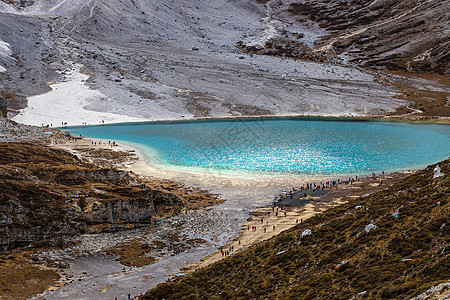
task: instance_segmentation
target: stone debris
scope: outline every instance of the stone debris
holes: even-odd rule
[[[365,232],[368,233],[372,230],[377,228],[377,226],[372,223],[371,223],[365,226]]]
[[[434,172],[433,177],[433,179],[446,175],[442,172],[441,171],[441,167],[440,169],[439,165],[436,165],[436,166],[433,171]]]
[[[416,297],[415,297],[410,300],[433,300],[431,299],[440,300],[449,299],[450,297],[450,281],[449,281],[442,283],[433,287],[426,291]]]
[[[301,236],[302,238],[304,237],[312,234],[312,231],[310,229],[306,229],[302,232]]]
[[[31,126],[27,125],[20,124],[5,118],[0,117],[0,142],[8,142],[27,141],[39,139],[44,138],[48,138],[61,132],[61,130],[56,129],[52,128]]]

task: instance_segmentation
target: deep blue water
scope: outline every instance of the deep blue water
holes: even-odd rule
[[[204,168],[242,173],[259,174],[263,173],[313,175],[357,174],[386,171],[414,169],[448,158],[450,154],[450,125],[440,125],[317,119],[300,119],[261,119],[221,120],[120,124],[100,126],[76,127],[70,128],[71,134],[114,141],[121,141],[135,144],[150,156],[150,152],[158,158],[159,163],[166,164],[172,167]]]

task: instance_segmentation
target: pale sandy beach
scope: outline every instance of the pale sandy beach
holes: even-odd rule
[[[330,178],[286,177],[276,178],[255,178],[231,177],[223,174],[186,172],[173,169],[166,169],[154,165],[139,149],[132,146],[120,143],[113,147],[109,146],[107,141],[86,138],[76,142],[54,145],[55,147],[64,149],[84,158],[95,162],[94,158],[88,156],[89,150],[103,149],[105,151],[123,152],[128,154],[128,159],[118,161],[116,166],[125,168],[144,181],[150,179],[162,180],[169,179],[211,191],[220,195],[226,201],[212,210],[244,211],[242,216],[234,219],[235,224],[240,230],[229,237],[229,241],[221,245],[217,245],[216,251],[203,256],[196,262],[181,267],[180,274],[184,274],[206,266],[225,257],[220,250],[229,251],[229,255],[242,251],[253,245],[270,238],[329,208],[345,203],[341,196],[329,197],[325,200],[319,201],[319,198],[307,198],[310,202],[302,206],[288,206],[282,209],[272,205],[274,198],[278,198],[282,190],[289,189],[303,184],[330,180]],[[372,178],[372,183],[368,183],[364,180],[358,181],[351,185],[343,185],[338,189],[342,193],[358,192],[362,185],[367,185],[373,188],[378,186],[378,178]],[[383,180],[393,178],[386,175]],[[92,145],[91,141],[95,141],[98,145]],[[217,233],[223,228],[216,228]]]

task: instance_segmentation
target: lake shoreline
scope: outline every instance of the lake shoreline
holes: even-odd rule
[[[344,183],[348,177],[341,176],[335,177],[341,180],[339,187],[331,187],[327,189],[330,192],[320,197],[308,197],[309,203],[301,206],[288,206],[283,209],[278,210],[275,202],[268,203],[248,211],[248,217],[246,221],[240,225],[240,229],[239,233],[227,243],[219,247],[214,251],[203,257],[197,262],[181,268],[179,273],[172,276],[184,276],[220,260],[228,256],[245,250],[260,242],[271,238],[299,224],[311,217],[326,210],[345,203],[350,199],[379,190],[383,189],[394,181],[402,179],[417,170],[413,170],[410,172],[403,172],[397,171],[373,176],[368,174],[361,176],[352,183]],[[134,153],[138,158],[127,170],[131,171],[136,175],[149,176],[154,168],[150,165],[145,155],[137,148],[119,143],[117,147],[126,151]],[[288,189],[288,184],[280,186],[279,193],[281,196],[282,191]],[[314,183],[314,178],[303,183]],[[101,141],[105,145],[105,140],[92,139],[96,141]],[[93,146],[88,144],[88,147],[96,148],[100,146]],[[228,254],[222,254],[222,251],[228,251]],[[322,177],[322,181],[328,180]]]
[[[140,269],[131,269],[122,275],[125,281],[134,278],[138,279],[146,274],[156,274],[144,269],[150,266],[150,270],[159,269],[156,278],[148,279],[145,286],[147,289],[176,275],[181,272],[186,274],[207,264],[214,262],[216,258],[221,259],[221,253],[216,251],[220,248],[225,249],[230,246],[235,246],[234,252],[240,251],[236,244],[241,240],[241,245],[247,247],[266,239],[296,225],[296,219],[306,219],[304,207],[295,207],[286,211],[287,217],[274,218],[269,220],[269,226],[277,226],[275,231],[270,227],[266,228],[266,234],[262,233],[263,228],[258,226],[256,233],[246,230],[244,225],[257,224],[260,216],[267,212],[268,206],[277,195],[284,189],[292,186],[291,182],[281,179],[282,184],[271,190],[267,189],[266,198],[255,199],[256,203],[248,206],[243,200],[248,199],[249,195],[254,196],[253,192],[259,187],[252,187],[253,183],[243,187],[244,194],[239,199],[236,194],[230,194],[230,199],[225,198],[226,202],[213,207],[207,211],[210,217],[200,216],[189,226],[194,226],[199,221],[205,223],[205,220],[217,221],[221,218],[227,223],[213,223],[216,224],[224,224],[231,229],[226,233],[222,233],[222,238],[199,252],[192,254],[184,253],[190,258],[176,261],[170,269],[163,268],[161,264],[156,263],[154,268],[150,265]],[[141,176],[140,170],[148,169],[145,157],[139,150],[127,145],[120,144],[112,147],[108,145],[108,141],[102,141],[102,145],[91,145],[91,139],[84,138],[61,144],[52,144],[57,148],[61,148],[72,153],[76,154],[76,148],[81,146],[96,152],[101,156],[103,152],[98,150],[126,151],[128,158],[134,157],[139,159],[126,159],[123,164],[116,165],[120,168],[132,172],[134,176]],[[80,292],[80,287],[75,286],[64,286],[57,291],[44,295],[49,299],[57,299],[65,293],[72,294]],[[117,292],[116,288],[94,295],[98,297],[113,297]],[[100,266],[89,268],[91,275],[105,276]],[[316,213],[323,211],[315,202],[308,208]],[[223,228],[223,225],[219,227],[212,226],[206,236],[211,236],[218,232],[217,228]],[[83,260],[74,266],[74,272],[81,272],[83,265]],[[325,204],[329,205],[340,205],[341,199],[335,201],[328,199]],[[116,282],[106,278],[100,285],[109,286]],[[82,295],[86,296],[93,291],[101,289],[90,287]],[[231,185],[225,192],[241,189],[235,185]],[[109,262],[116,266],[117,262],[113,259],[98,262],[102,263]],[[91,279],[87,278],[81,282],[85,285],[89,284]],[[80,155],[83,160],[91,161],[91,159]],[[143,286],[138,286],[135,290],[139,289],[144,292]],[[104,160],[97,163],[106,166]],[[165,174],[165,170],[160,170],[160,174]],[[95,256],[93,259],[90,263],[95,263]],[[302,183],[313,182],[303,180]],[[201,175],[197,180],[202,180]],[[227,216],[221,216],[224,212]],[[140,169],[135,166],[140,165]],[[153,178],[157,181],[157,176]],[[252,215],[252,219],[247,219]]]
[[[391,122],[396,123],[421,124],[450,125],[450,117],[432,116],[398,116],[394,115],[390,116],[386,115],[374,116],[342,116],[338,115],[334,116],[316,115],[241,115],[239,116],[218,116],[189,118],[153,120],[143,121],[117,122],[93,124],[68,126],[62,127],[56,127],[59,129],[66,129],[81,128],[87,126],[96,126],[98,127],[106,125],[122,125],[145,124],[167,124],[188,123],[206,121],[217,121],[217,122],[230,120],[234,121],[271,120],[315,120],[332,121],[355,122]]]
[[[295,226],[305,220],[328,209],[345,203],[353,197],[357,197],[369,191],[379,190],[390,184],[391,181],[406,177],[411,171],[396,171],[383,174],[378,174],[374,176],[367,174],[359,176],[353,183],[343,183],[349,178],[344,175],[332,177],[336,180],[340,180],[339,187],[326,188],[330,193],[320,197],[307,197],[310,202],[301,206],[288,206],[278,212],[275,199],[280,198],[281,193],[290,189],[288,183],[279,186],[278,193],[273,200],[268,199],[263,203],[248,210],[247,220],[240,225],[240,232],[227,243],[202,258],[197,262],[181,268],[177,276],[188,274],[215,262],[227,256],[222,254],[221,250],[229,250],[229,255],[242,251],[260,242],[268,239]],[[174,180],[183,184],[187,184],[181,180],[167,177],[161,177],[165,169],[159,169],[151,165],[146,156],[140,149],[128,144],[117,143],[114,147],[109,147],[106,140],[84,138],[86,147],[95,150],[100,147],[104,149],[113,148],[117,151],[124,151],[136,156],[132,164],[128,165],[125,169],[132,172],[135,176],[151,177],[157,180]],[[318,177],[301,182],[305,184],[330,180],[331,177]],[[69,145],[56,147],[73,152],[73,146],[79,146],[78,142]],[[89,144],[90,140],[103,143],[100,145]],[[201,186],[202,189],[208,189],[208,186]],[[248,230],[254,226],[255,230]],[[224,198],[225,202],[231,199]]]
[[[72,127],[68,129],[72,135],[86,136],[105,140],[103,144],[119,142],[140,150],[140,159],[147,160],[148,165],[139,165],[143,171],[152,176],[156,173],[162,176],[178,177],[182,174],[195,177],[194,183],[203,184],[212,177],[234,180],[243,179],[268,180],[279,181],[279,186],[285,185],[292,186],[289,182],[326,179],[364,175],[382,171],[389,172],[422,168],[433,162],[432,156],[439,160],[447,158],[449,137],[447,125],[439,124],[416,124],[355,119],[315,118],[250,118],[246,119],[207,119],[196,121],[182,121],[109,124],[108,125]],[[152,167],[151,172],[145,169]]]

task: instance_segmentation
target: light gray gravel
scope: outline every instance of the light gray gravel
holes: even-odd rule
[[[367,116],[391,111],[406,102],[393,98],[395,91],[375,82],[374,77],[350,65],[342,66],[329,63],[316,63],[276,57],[245,54],[235,47],[239,41],[264,40],[268,26],[274,26],[272,36],[284,31],[305,34],[305,44],[311,46],[324,32],[312,25],[292,25],[285,14],[278,16],[274,25],[274,1],[268,7],[249,1],[219,0],[171,1],[165,0],[151,1],[135,0],[132,4],[124,0],[99,1],[95,0],[70,1],[56,0],[35,0],[34,4],[13,13],[0,13],[0,19],[5,25],[0,31],[0,40],[9,43],[13,54],[22,58],[22,64],[14,65],[12,61],[0,58],[0,64],[7,69],[0,77],[0,84],[20,91],[24,95],[43,93],[47,82],[64,78],[51,70],[61,70],[79,62],[91,76],[87,82],[90,87],[102,91],[103,97],[93,97],[85,109],[111,113],[149,120],[182,119],[206,116],[215,117],[268,114],[280,115]]]

